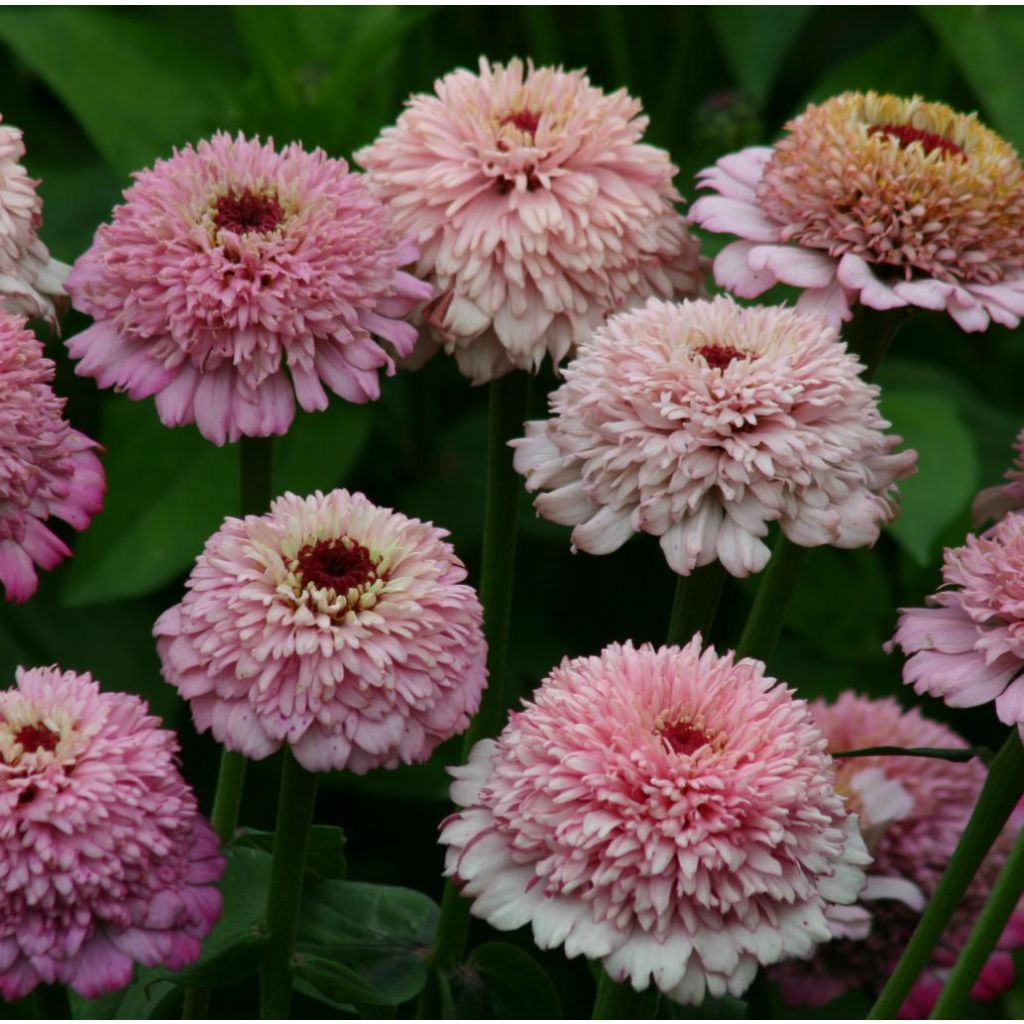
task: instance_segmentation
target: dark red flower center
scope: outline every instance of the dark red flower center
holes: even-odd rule
[[[930,132],[907,125],[884,124],[871,126],[868,130],[871,135],[883,133],[895,138],[899,141],[901,148],[907,148],[912,142],[919,142],[922,146],[926,155],[937,149],[941,150],[948,155],[966,156],[963,149],[951,140],[939,134]]]
[[[744,357],[745,353],[733,346],[713,344],[700,347],[697,351],[707,362],[709,366],[715,369],[722,369],[726,367],[735,359]]]
[[[376,566],[367,548],[347,539],[331,539],[322,541],[314,545],[306,545],[298,554],[298,571],[304,583],[325,589],[332,589],[337,593],[345,595],[350,589],[377,580]]]
[[[284,213],[280,203],[274,195],[245,188],[240,190],[232,190],[219,197],[215,205],[214,221],[219,229],[231,231],[239,235],[251,233],[267,233],[276,229],[283,219]]]
[[[41,749],[51,752],[55,750],[60,740],[60,734],[42,723],[33,723],[21,727],[14,735],[15,740],[22,746],[24,753],[33,753]]]
[[[502,126],[510,124],[531,136],[535,136],[541,117],[540,113],[527,109],[521,109],[505,115],[500,122]]]
[[[703,746],[711,742],[713,738],[690,722],[683,721],[661,728],[659,733],[676,754],[691,755]]]

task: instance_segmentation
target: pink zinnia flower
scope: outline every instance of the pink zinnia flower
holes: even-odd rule
[[[1018,434],[1014,442],[1015,454],[1013,464],[1005,473],[1006,483],[984,489],[976,496],[972,508],[973,519],[976,525],[1001,518],[1006,512],[1024,510],[1024,428]]]
[[[896,644],[909,656],[903,668],[903,681],[919,692],[938,697],[951,707],[971,707],[994,700],[997,715],[1004,724],[1017,726],[1024,737],[1024,631],[1024,514],[1010,513],[981,536],[968,535],[964,546],[944,550],[943,587],[927,599],[928,608],[901,609],[898,628],[886,648],[890,653]]]
[[[703,292],[703,268],[696,245],[674,205],[681,200],[671,181],[677,170],[666,152],[641,142],[648,123],[640,103],[621,89],[609,95],[591,85],[584,72],[534,67],[515,58],[506,66],[481,59],[478,74],[458,69],[435,84],[435,94],[414,96],[396,124],[356,155],[377,194],[388,203],[398,228],[410,234],[420,246],[419,273],[434,283],[438,294],[423,313],[435,339],[456,357],[461,372],[479,384],[518,368],[536,372],[547,353],[556,364],[610,314],[650,296],[693,296]]]
[[[871,756],[835,761],[837,788],[847,797],[847,806],[858,815],[862,834],[874,860],[856,907],[838,908],[830,916],[837,939],[820,947],[811,960],[786,962],[774,973],[787,1002],[821,1005],[856,987],[879,993],[896,965],[963,832],[985,780],[985,769],[979,762],[953,763],[944,760],[894,756]],[[881,746],[959,748],[968,745],[948,727],[926,719],[916,710],[903,711],[894,699],[869,699],[846,691],[832,706],[818,700],[809,707],[827,740],[830,753]],[[932,961],[903,1008],[904,1016],[928,1015],[941,987],[941,982],[958,955],[1004,861],[1013,838],[1009,831],[998,843],[958,909]],[[975,990],[975,998],[990,998],[1013,983],[1013,970],[1009,950],[1024,943],[1024,913],[1019,913],[987,965]]]
[[[42,201],[35,189],[39,183],[29,177],[20,162],[26,152],[20,129],[0,124],[0,308],[30,318],[46,319],[54,328],[58,320],[54,299],[64,296],[63,283],[69,268],[64,264],[52,259],[47,248],[36,233],[42,221]]]
[[[400,356],[410,353],[418,331],[400,319],[431,294],[430,287],[398,269],[418,258],[415,245],[399,240],[381,203],[370,195],[361,176],[319,150],[308,153],[295,143],[278,152],[271,144],[220,133],[139,173],[110,224],[99,227],[93,246],[76,263],[66,285],[76,306],[97,322],[67,343],[80,374],[139,399],[155,394],[158,413],[167,427],[196,422],[201,433],[214,443],[286,432],[293,419],[295,402],[310,412],[328,407],[326,387],[349,402],[366,402],[379,396],[378,369],[394,370],[392,358],[374,337],[388,341]]]
[[[991,321],[1015,328],[1024,312],[1024,171],[1014,148],[978,122],[975,114],[963,115],[942,104],[878,94],[848,92],[812,107],[786,125],[787,134],[773,147],[751,147],[723,158],[699,176],[719,194],[695,201],[691,218],[707,230],[737,235],[740,239],[721,250],[714,263],[716,282],[745,298],[756,297],[779,282],[802,289],[799,308],[823,312],[834,323],[850,318],[854,302],[882,310],[910,306],[946,311],[966,331],[984,331]]]
[[[486,680],[482,610],[474,590],[463,582],[468,573],[440,529],[371,504],[362,494],[339,490],[302,499],[290,493],[275,500],[268,515],[226,519],[195,564],[184,600],[161,616],[154,628],[165,677],[190,702],[196,726],[251,759],[262,759],[288,742],[297,760],[311,772],[346,769],[361,774],[373,768],[426,760],[439,743],[464,729],[478,706]]]
[[[18,669],[16,688],[0,692],[0,872],[4,906],[0,919],[0,991],[6,1000],[19,1000],[39,984],[66,984],[89,999],[130,984],[134,963],[177,970],[199,958],[200,944],[220,915],[221,897],[215,884],[225,868],[215,834],[197,811],[196,799],[177,769],[178,742],[172,732],[162,729],[143,701],[132,695],[102,692],[91,677],[53,668]]]
[[[850,548],[872,544],[896,511],[895,481],[914,472],[916,452],[892,453],[901,440],[883,432],[889,425],[878,412],[878,389],[859,378],[862,367],[824,319],[778,307],[742,308],[726,296],[672,305],[652,298],[642,309],[616,316],[584,343],[549,402],[551,418],[526,424],[526,437],[515,441],[515,468],[526,477],[527,489],[544,491],[533,503],[543,517],[572,527],[573,546],[597,555],[617,550],[635,531],[657,535],[671,569],[684,576],[717,558],[735,577],[761,571],[771,554],[763,539],[774,520],[794,543],[806,546],[829,544]]]
[[[863,866],[870,861],[854,817],[845,811],[821,734],[803,701],[765,675],[762,662],[702,651],[699,634],[686,648],[610,645],[599,656],[562,661],[497,739],[478,742],[466,766],[453,771],[452,799],[462,808],[445,823],[440,840],[448,846],[446,870],[473,901],[473,913],[504,931],[531,924],[537,946],[602,960],[610,976],[639,990],[653,984],[676,1002],[699,1004],[704,996],[741,995],[760,966],[791,956],[805,957],[830,936],[828,908],[854,902],[864,882]]]
[[[66,544],[45,525],[50,518],[59,518],[81,531],[102,508],[106,476],[93,450],[98,445],[74,429],[62,417],[65,401],[54,394],[51,385],[55,372],[54,364],[44,357],[42,344],[27,330],[23,319],[0,311],[0,581],[4,586],[7,600],[19,603],[33,596],[39,583],[36,568],[52,569],[71,553]]]

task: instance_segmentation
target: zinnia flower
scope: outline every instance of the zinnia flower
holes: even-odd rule
[[[51,258],[47,248],[36,233],[42,221],[42,201],[35,189],[39,182],[29,178],[20,162],[26,152],[20,129],[0,124],[0,308],[31,318],[45,319],[55,328],[58,318],[53,299],[65,295],[62,286],[69,267]]]
[[[898,628],[886,648],[890,653],[897,644],[909,657],[903,668],[903,681],[919,693],[938,697],[951,707],[971,707],[994,700],[997,715],[1004,724],[1018,726],[1024,736],[1024,589],[1024,514],[1010,513],[981,536],[968,535],[964,546],[944,550],[943,587],[927,599],[928,608],[901,609]]]
[[[293,418],[295,399],[304,410],[322,410],[329,404],[325,386],[349,402],[363,403],[379,396],[378,369],[395,370],[391,357],[374,336],[388,341],[401,356],[415,345],[417,329],[399,319],[432,294],[428,286],[398,269],[418,258],[415,246],[399,240],[381,203],[370,195],[361,176],[319,150],[308,153],[295,143],[278,152],[271,144],[220,133],[138,174],[110,224],[99,227],[92,247],[75,263],[67,287],[77,308],[93,317],[95,324],[67,342],[80,374],[139,399],[155,394],[158,413],[167,427],[195,422],[203,435],[214,443],[286,432]]]
[[[24,319],[0,311],[0,577],[7,599],[19,604],[33,595],[38,585],[36,567],[51,570],[72,552],[45,524],[52,517],[62,519],[76,529],[84,529],[102,508],[106,478],[94,450],[98,445],[71,427],[62,417],[65,402],[53,393],[54,364],[44,357],[42,344],[25,328]]]
[[[914,472],[916,452],[893,453],[901,439],[882,433],[889,425],[878,412],[878,389],[860,379],[861,366],[824,319],[778,307],[742,308],[727,297],[675,304],[650,299],[644,308],[615,317],[585,342],[549,401],[551,418],[526,424],[526,437],[515,441],[515,464],[531,491],[542,490],[533,504],[543,517],[572,527],[573,546],[597,555],[617,550],[635,531],[657,535],[670,567],[682,576],[717,558],[735,577],[761,571],[771,554],[763,539],[774,520],[795,544],[857,547],[872,544],[896,511],[894,482]]]
[[[910,306],[946,311],[966,331],[984,331],[991,321],[1015,328],[1024,312],[1024,172],[1015,149],[969,115],[960,114],[941,104],[877,94],[848,92],[812,107],[786,125],[787,134],[772,148],[752,147],[726,157],[699,175],[717,194],[694,202],[691,218],[707,230],[740,236],[718,254],[714,266],[716,282],[745,298],[756,297],[779,282],[801,289],[800,308],[825,313],[833,323],[850,317],[854,302],[882,310]]]
[[[985,768],[977,761],[962,763],[903,756],[872,756],[836,760],[837,788],[846,796],[848,809],[857,812],[862,834],[874,860],[856,908],[839,908],[830,915],[837,939],[819,947],[812,960],[786,962],[774,972],[787,1002],[821,1005],[851,989],[862,988],[877,995],[894,969],[963,832],[985,780]],[[962,748],[967,744],[949,728],[925,718],[916,710],[903,711],[894,699],[870,699],[846,691],[832,706],[818,700],[809,706],[833,753],[880,746]],[[1013,838],[1009,831],[996,845],[945,932],[940,946],[902,1010],[905,1016],[928,1015],[939,993],[943,978],[956,959],[1004,861]],[[990,998],[1013,983],[1010,949],[1024,943],[1024,916],[1021,912],[986,966],[975,992],[976,998]]]
[[[288,742],[297,760],[311,772],[346,769],[360,774],[377,767],[425,761],[439,743],[466,728],[478,706],[486,678],[481,606],[473,589],[462,582],[468,573],[440,529],[371,504],[362,494],[338,490],[302,499],[291,493],[275,500],[268,515],[226,519],[195,564],[184,600],[161,616],[154,628],[165,677],[189,701],[199,731],[211,730],[218,741],[250,758],[261,760]]]
[[[198,959],[201,942],[220,915],[221,897],[215,884],[225,868],[215,834],[197,811],[196,799],[177,769],[178,744],[173,733],[161,728],[142,700],[129,694],[102,692],[91,677],[53,668],[18,669],[16,688],[0,692],[0,872],[4,906],[0,918],[0,991],[9,1002],[22,998],[40,983],[68,985],[89,999],[130,984],[134,963],[178,969]]]
[[[437,295],[423,313],[435,339],[455,356],[462,373],[481,384],[517,368],[536,372],[547,353],[556,364],[610,314],[650,296],[693,296],[703,291],[703,268],[696,245],[674,205],[681,200],[671,181],[677,170],[664,151],[641,142],[648,123],[640,104],[621,89],[609,95],[591,85],[584,72],[534,67],[517,59],[505,66],[480,59],[479,74],[458,69],[435,84],[435,94],[414,96],[396,124],[356,155],[376,193],[388,203],[397,226],[416,240],[421,250],[418,272],[436,285]]]
[[[1010,511],[1019,511],[1024,509],[1024,428],[1018,434],[1014,443],[1015,455],[1013,464],[1005,473],[1006,483],[984,489],[976,496],[972,508],[973,519],[976,525],[998,519]]]
[[[452,799],[462,808],[445,823],[440,840],[448,846],[446,871],[473,900],[472,912],[503,931],[531,924],[537,946],[602,960],[609,975],[640,990],[653,984],[676,1002],[699,1004],[705,995],[743,994],[761,964],[810,955],[816,944],[832,937],[826,915],[830,906],[853,903],[864,881],[862,866],[870,862],[857,826],[837,792],[823,737],[802,700],[764,674],[761,662],[703,651],[699,634],[686,648],[610,645],[599,656],[562,661],[497,739],[478,742],[466,766],[453,771]]]

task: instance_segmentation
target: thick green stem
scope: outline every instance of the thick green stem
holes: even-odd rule
[[[629,983],[620,983],[613,981],[603,969],[599,978],[592,1019],[655,1019],[659,990],[654,986],[640,992],[635,991]]]
[[[72,1017],[67,989],[60,985],[53,985],[39,984],[31,995],[31,1003],[35,1017],[40,1020],[56,1019],[69,1021]]]
[[[266,918],[267,939],[261,974],[261,1019],[285,1019],[289,1017],[292,982],[292,957],[298,924],[307,849],[314,808],[317,776],[301,767],[287,745],[284,753]]]
[[[935,1019],[958,1019],[964,1016],[972,989],[1000,938],[1024,891],[1024,831],[1021,831],[983,910],[975,925],[948,978],[940,998],[931,1015]]]
[[[977,758],[986,763],[992,760],[994,756],[993,752],[987,748],[904,748],[896,746],[879,746],[846,751],[831,752],[832,758],[853,758],[875,756],[900,756],[937,759],[958,763],[964,763]]]
[[[771,558],[760,584],[756,597],[737,647],[737,657],[751,657],[766,660],[770,655],[778,639],[808,553],[808,549],[795,544],[780,533]]]
[[[706,643],[715,617],[725,583],[726,571],[719,561],[715,560],[685,576],[678,577],[668,631],[668,643],[682,645],[688,642],[697,632],[701,632]]]
[[[897,966],[871,1011],[867,1019],[890,1019],[896,1016],[922,971],[928,963],[953,913],[1024,791],[1024,751],[1018,730],[1014,729],[992,762],[987,778],[964,833]]]

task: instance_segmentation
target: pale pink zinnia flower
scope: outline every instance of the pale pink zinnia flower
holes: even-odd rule
[[[64,400],[55,395],[51,386],[55,372],[54,364],[43,356],[43,346],[26,328],[22,318],[0,311],[0,578],[8,600],[19,603],[33,596],[39,583],[36,568],[52,569],[72,552],[46,524],[50,518],[60,519],[81,531],[102,508],[105,489],[105,475],[94,450],[98,445],[71,427],[63,418]]]
[[[856,987],[878,994],[896,965],[963,832],[985,780],[985,768],[977,761],[962,763],[903,756],[872,756],[836,760],[837,788],[846,796],[848,808],[858,814],[862,834],[874,860],[856,907],[836,909],[830,916],[837,939],[820,947],[810,961],[787,961],[774,973],[787,1002],[821,1005]],[[903,711],[894,699],[869,699],[846,691],[832,706],[818,700],[809,706],[833,753],[880,746],[962,748],[966,743],[948,727],[926,719],[916,710]],[[928,1015],[941,987],[941,982],[959,953],[1007,855],[1012,836],[1009,830],[993,850],[943,936],[942,942],[902,1010],[904,1016]],[[974,992],[977,998],[990,998],[1013,983],[1013,969],[1009,950],[1024,943],[1024,911],[1017,915],[985,969]]]
[[[440,840],[448,846],[446,871],[473,901],[472,912],[503,931],[531,924],[537,946],[602,960],[610,976],[641,990],[653,984],[677,1002],[699,1004],[704,996],[742,995],[760,966],[791,956],[808,957],[818,943],[831,938],[827,911],[836,904],[853,904],[864,882],[863,866],[870,861],[856,824],[837,793],[824,739],[803,702],[763,672],[763,663],[702,650],[699,634],[686,648],[611,644],[599,656],[562,661],[497,739],[477,743],[466,766],[453,771],[452,800],[462,808],[445,823]]]
[[[834,323],[850,318],[855,302],[881,310],[912,306],[945,311],[966,331],[984,331],[991,321],[1015,328],[1024,312],[1024,172],[1015,149],[977,121],[976,115],[961,115],[945,105],[888,95],[848,92],[808,109],[786,125],[787,134],[773,147],[751,147],[726,157],[700,175],[704,184],[719,193],[694,202],[691,218],[707,230],[740,236],[718,254],[714,266],[716,282],[745,298],[756,297],[779,282],[801,289],[800,308],[822,312]]]
[[[356,154],[377,194],[388,203],[399,230],[409,233],[421,248],[418,272],[436,285],[437,295],[423,313],[435,339],[454,355],[463,374],[480,384],[517,368],[536,372],[547,353],[556,364],[610,314],[650,296],[693,296],[702,292],[704,271],[696,246],[674,205],[681,200],[671,181],[676,172],[666,152],[641,142],[648,123],[640,104],[622,89],[608,95],[591,85],[584,72],[535,67],[515,59],[505,66],[481,59],[478,74],[459,69],[436,82],[434,95],[415,95],[395,126],[384,130],[375,143]]]
[[[973,519],[976,525],[998,519],[1010,511],[1018,511],[1024,509],[1024,428],[1018,434],[1014,442],[1015,456],[1013,464],[1005,473],[1006,483],[983,489],[975,498],[972,508]]]
[[[220,133],[137,174],[110,224],[99,227],[93,245],[76,263],[66,285],[76,307],[97,321],[67,343],[80,374],[139,399],[155,395],[158,413],[168,427],[195,422],[203,435],[215,443],[286,432],[293,419],[295,402],[310,412],[328,407],[326,387],[351,403],[379,397],[378,369],[394,370],[392,358],[375,338],[385,339],[399,355],[409,354],[417,339],[417,329],[400,319],[431,294],[430,287],[398,269],[416,260],[417,249],[397,236],[381,203],[369,193],[362,177],[320,150],[308,153],[295,143],[278,152],[271,144]]]
[[[952,707],[971,707],[994,700],[997,715],[1004,724],[1017,726],[1024,737],[1024,577],[1024,514],[1010,513],[981,536],[968,535],[963,546],[944,550],[943,587],[926,601],[931,607],[901,609],[898,627],[886,649],[890,651],[897,645],[910,656],[903,667],[903,681],[920,693],[929,693]]]
[[[20,129],[0,124],[0,308],[33,319],[45,319],[55,328],[58,316],[53,299],[64,296],[63,283],[69,268],[64,264],[52,259],[47,248],[37,235],[42,219],[42,201],[36,190],[38,182],[30,178],[20,162],[26,152]]]
[[[543,517],[572,527],[572,544],[592,554],[610,553],[639,531],[657,536],[671,569],[684,576],[717,558],[735,577],[761,571],[771,554],[763,539],[774,520],[796,545],[856,547],[872,544],[897,511],[894,482],[914,472],[916,452],[893,453],[901,439],[883,432],[889,425],[878,412],[878,389],[859,378],[862,367],[823,318],[778,307],[740,307],[729,297],[673,304],[651,299],[643,308],[616,316],[584,343],[549,402],[551,418],[526,424],[526,437],[515,441],[515,465],[530,489],[544,491],[533,503]]]
[[[165,676],[190,703],[198,730],[208,730],[229,749],[261,760],[286,743],[308,771],[348,770],[361,774],[373,768],[425,761],[439,743],[464,729],[478,706],[486,680],[482,610],[474,590],[463,582],[467,573],[441,529],[370,503],[362,494],[338,490],[305,498],[288,493],[274,502],[268,515],[226,519],[195,563],[184,600],[161,616],[154,629]]]
[[[173,733],[162,728],[141,699],[128,694],[102,692],[91,677],[53,668],[18,669],[16,688],[0,692],[0,871],[4,906],[0,916],[0,992],[6,1000],[19,1000],[39,984],[66,984],[89,999],[130,984],[134,963],[178,969],[198,959],[201,942],[220,915],[221,897],[215,884],[225,868],[216,836],[197,810],[196,799],[177,768],[178,743]]]

